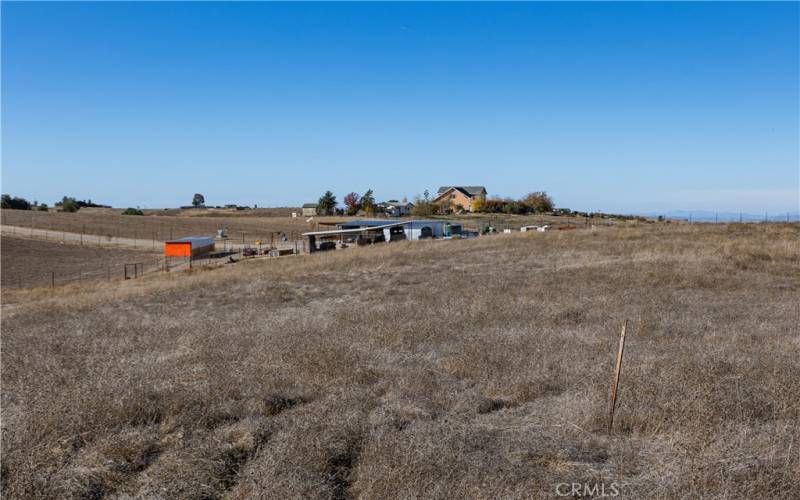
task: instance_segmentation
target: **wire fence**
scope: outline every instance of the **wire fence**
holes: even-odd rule
[[[78,283],[101,282],[108,282],[140,278],[155,271],[165,270],[165,263],[163,258],[154,258],[146,260],[132,260],[128,262],[117,262],[93,266],[89,263],[70,266],[66,265],[60,265],[47,269],[26,270],[18,272],[4,269],[1,282],[2,288],[35,288],[46,287],[53,288]]]
[[[52,248],[30,248],[21,254],[19,263],[4,261],[0,284],[4,289],[17,288],[57,287],[71,284],[136,279],[158,272],[168,272],[187,268],[211,266],[257,256],[271,256],[305,253],[307,245],[303,240],[297,239],[293,241],[279,233],[268,237],[261,236],[251,239],[245,236],[240,239],[226,238],[216,238],[214,251],[208,254],[187,258],[166,257],[162,255],[164,242],[155,239],[147,240],[124,237],[81,234],[28,227],[4,226],[1,234],[27,240],[42,241],[69,246],[73,253],[62,247],[54,251],[59,253],[51,258],[39,259],[45,264],[33,264],[24,257],[26,253],[32,254],[53,252]]]

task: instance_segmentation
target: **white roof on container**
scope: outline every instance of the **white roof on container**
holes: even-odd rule
[[[189,236],[191,237],[184,237],[167,241],[166,243],[190,243],[193,248],[196,247],[208,246],[214,244],[214,237]]]

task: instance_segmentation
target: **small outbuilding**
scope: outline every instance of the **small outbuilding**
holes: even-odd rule
[[[389,201],[378,204],[378,209],[386,215],[395,217],[406,216],[410,215],[414,203],[402,202],[395,200],[389,200]]]
[[[215,242],[213,237],[185,237],[165,242],[164,247],[164,257],[192,257],[213,251],[215,246]]]
[[[318,203],[305,203],[302,207],[302,215],[305,216],[313,216],[317,215]]]

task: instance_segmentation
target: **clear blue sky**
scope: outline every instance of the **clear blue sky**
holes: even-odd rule
[[[373,188],[378,199],[409,197],[445,184],[484,184],[491,194],[516,197],[533,190],[547,190],[560,206],[588,210],[627,211],[698,209],[762,212],[797,210],[800,179],[800,3],[164,3],[2,3],[2,8],[2,192],[51,203],[65,194],[121,206],[163,207],[189,203],[194,192],[204,193],[209,204],[235,203],[282,206],[317,200],[323,190],[332,189],[340,200],[346,192]]]

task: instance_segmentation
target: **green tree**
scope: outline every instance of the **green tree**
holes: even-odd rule
[[[138,215],[140,216],[145,214],[140,210],[135,208],[129,207],[124,212],[123,210],[122,215]]]
[[[56,203],[56,206],[59,207],[59,211],[73,213],[79,211],[80,207],[75,198],[71,197],[64,196],[61,201]]]
[[[199,207],[205,204],[205,200],[203,195],[199,193],[195,193],[192,200],[192,205],[196,207]]]
[[[318,202],[318,206],[317,210],[320,215],[334,215],[337,203],[336,198],[331,191],[327,190],[320,198]]]
[[[539,213],[546,212],[552,212],[554,207],[554,203],[551,197],[546,192],[542,191],[540,192],[534,192],[530,193],[523,198],[520,202],[530,211]]]
[[[19,197],[12,197],[7,194],[2,194],[2,200],[1,207],[5,209],[31,210],[31,205],[26,199]]]
[[[48,205],[45,203],[41,203],[38,208],[39,211],[48,211],[49,209]]]
[[[368,214],[372,214],[375,212],[376,204],[372,189],[368,189],[361,198],[361,208]]]

